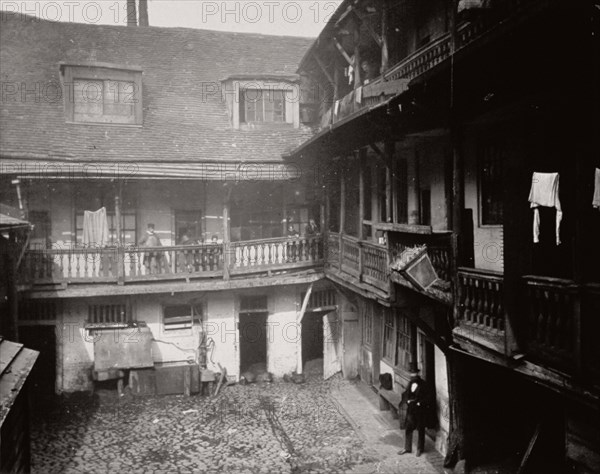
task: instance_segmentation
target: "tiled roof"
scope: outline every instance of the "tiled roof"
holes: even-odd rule
[[[4,423],[32,368],[39,354],[39,352],[24,348],[22,344],[9,341],[0,336],[0,426]]]
[[[0,151],[5,158],[31,157],[94,162],[120,160],[129,162],[166,160],[211,162],[282,161],[281,155],[293,149],[312,135],[308,128],[236,130],[232,128],[225,104],[220,94],[204,94],[210,82],[220,88],[220,81],[227,77],[293,77],[300,59],[313,40],[306,38],[233,33],[181,28],[106,26],[51,22],[22,15],[2,12],[0,46],[1,76],[5,93],[11,82],[17,89],[17,94],[4,96],[0,106]],[[72,64],[91,61],[141,67],[143,71],[143,127],[111,125],[66,124],[63,100],[56,100],[56,84],[60,83],[60,63]],[[30,93],[23,94],[25,86]]]

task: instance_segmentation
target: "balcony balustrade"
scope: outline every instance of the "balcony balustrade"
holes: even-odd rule
[[[403,92],[410,81],[426,73],[450,57],[452,53],[452,34],[448,32],[428,43],[397,63],[381,76],[361,88],[360,92],[353,90],[335,104],[324,114],[320,123],[321,128],[340,121],[349,117],[364,109],[378,105]],[[466,21],[459,20],[455,39],[455,51],[457,52],[470,46],[486,35],[507,30],[525,21],[550,4],[549,0],[505,0],[489,11],[482,10],[482,14],[473,15]]]
[[[569,374],[580,375],[584,372],[590,372],[596,380],[600,380],[600,351],[595,336],[600,326],[598,319],[600,312],[600,284],[579,285],[569,280],[536,276],[523,276],[526,289],[526,305],[528,327],[527,338],[527,353],[539,363],[553,367]]]
[[[27,252],[24,263],[25,279],[34,284],[107,283],[138,281],[149,281],[189,278],[222,277],[226,266],[230,274],[255,273],[272,269],[283,270],[323,265],[323,244],[320,236],[266,239],[241,242],[233,242],[227,245],[216,244],[152,247],[78,248],[39,250],[31,250]]]

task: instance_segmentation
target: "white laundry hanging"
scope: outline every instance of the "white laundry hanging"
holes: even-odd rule
[[[532,183],[529,198],[530,206],[534,209],[533,230],[533,239],[534,243],[539,243],[539,230],[540,222],[539,207],[552,207],[556,208],[556,244],[561,245],[560,234],[560,226],[562,218],[562,210],[559,198],[559,173],[544,173],[534,172],[532,178]]]

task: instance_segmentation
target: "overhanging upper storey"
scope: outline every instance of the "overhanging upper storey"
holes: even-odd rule
[[[549,7],[549,1],[513,2],[500,0],[488,2],[447,2],[440,0],[425,2],[417,0],[356,0],[342,3],[320,35],[301,60],[298,72],[307,82],[311,95],[314,113],[313,124],[319,131],[332,130],[337,125],[369,113],[373,116],[379,113],[378,107],[392,100],[397,102],[388,107],[388,113],[418,116],[421,112],[414,102],[411,90],[442,77],[446,80],[452,68],[483,46],[503,38],[525,25]],[[435,105],[444,107],[447,112],[452,101],[452,88],[447,86],[445,94]],[[292,157],[302,150],[301,146],[292,152]],[[403,117],[395,117],[395,121],[403,122]],[[340,139],[344,141],[347,135],[344,131]],[[437,111],[435,116],[445,120]],[[409,101],[400,99],[404,95]]]

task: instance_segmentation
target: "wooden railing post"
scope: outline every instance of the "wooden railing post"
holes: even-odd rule
[[[117,249],[117,260],[116,264],[117,270],[117,281],[119,285],[123,285],[125,278],[125,250],[122,244],[119,242]]]
[[[358,267],[359,281],[363,281],[363,246],[361,241],[359,241],[358,244]]]

